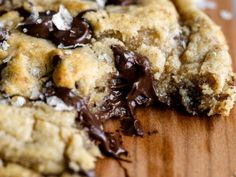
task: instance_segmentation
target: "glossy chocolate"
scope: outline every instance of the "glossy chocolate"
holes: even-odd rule
[[[47,12],[40,12],[38,18],[35,18],[31,15],[23,21],[23,23],[19,26],[23,32],[29,35],[40,38],[49,38],[50,34],[54,29],[54,27],[52,21],[52,17],[55,13],[56,12],[49,11]]]
[[[156,96],[154,88],[154,81],[153,76],[151,72],[151,67],[149,62],[147,58],[136,53],[131,51],[126,50],[125,48],[118,45],[114,45],[110,48],[112,48],[114,54],[115,60],[115,65],[118,71],[118,73],[112,81],[111,86],[111,93],[106,99],[101,111],[101,116],[106,119],[113,117],[120,118],[122,127],[124,131],[128,134],[135,134],[143,137],[143,131],[141,126],[135,115],[135,111],[136,107],[141,106],[150,106],[156,100]]]
[[[72,24],[71,29],[69,30],[64,31],[60,30],[56,30],[52,33],[52,37],[51,39],[56,45],[62,44],[65,46],[72,46],[76,47],[77,45],[89,43],[91,41],[92,35],[92,30],[90,25],[87,20],[81,17],[80,14],[74,18]]]
[[[104,132],[102,122],[99,117],[91,113],[88,108],[87,105],[83,99],[71,91],[71,89],[59,87],[50,86],[45,93],[45,97],[53,96],[57,96],[59,98],[64,101],[64,103],[75,108],[77,110],[78,114],[76,120],[79,126],[81,126],[85,127],[89,134],[91,138],[99,142],[99,146],[103,154],[119,159],[122,154],[126,155],[128,153],[122,147],[121,142],[118,137],[113,134],[108,133]]]
[[[90,11],[92,10],[81,11],[76,17],[75,16],[71,25],[71,29],[67,30],[58,30],[54,24],[53,25],[52,19],[55,12],[50,11],[44,12],[40,12],[38,18],[33,18],[32,14],[26,18],[21,25],[19,25],[20,29],[25,33],[32,36],[40,38],[48,39],[50,40],[57,45],[62,45],[59,47],[71,48],[75,48],[83,44],[89,43],[91,41],[93,32],[91,26],[87,20],[82,17],[86,12]]]

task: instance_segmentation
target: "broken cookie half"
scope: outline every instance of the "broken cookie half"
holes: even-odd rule
[[[183,109],[192,115],[203,114],[228,116],[234,104],[236,92],[235,83],[235,76],[231,67],[231,60],[225,40],[220,28],[211,21],[204,13],[199,10],[188,0],[114,0],[100,1],[60,0],[32,0],[28,1],[20,0],[6,1],[0,1],[0,69],[1,73],[0,82],[0,163],[0,176],[6,177],[57,176],[63,177],[76,176],[94,176],[95,160],[103,154],[119,159],[127,153],[122,147],[118,134],[103,131],[103,124],[107,119],[116,118],[121,121],[121,127],[124,133],[143,136],[142,128],[135,115],[136,108],[141,106],[147,107],[157,102]]]

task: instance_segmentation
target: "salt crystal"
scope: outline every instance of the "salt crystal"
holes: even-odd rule
[[[221,18],[225,20],[231,20],[233,17],[232,13],[226,10],[221,10],[220,13]]]
[[[33,7],[32,12],[30,16],[31,19],[36,20],[39,18],[39,13],[35,7]]]
[[[67,50],[63,52],[67,55],[71,55],[72,53],[72,51],[71,50]]]
[[[40,18],[35,21],[39,24],[43,23],[42,22],[42,18],[41,20]]]
[[[194,1],[198,8],[203,9],[201,10],[208,9],[214,9],[218,6],[217,5],[215,2],[207,0],[194,0]]]
[[[27,33],[28,31],[28,29],[24,28],[23,29],[23,33]]]
[[[38,90],[33,90],[31,94],[30,99],[35,99],[39,97],[40,93]]]
[[[109,62],[109,64],[112,60],[112,59],[108,54],[104,53],[98,56],[98,60],[103,61]]]
[[[105,6],[106,0],[96,0],[97,3],[99,7],[104,8]]]
[[[3,48],[1,49],[5,51],[8,50],[8,49],[10,45],[6,42],[8,41],[4,41],[0,43],[0,47]]]
[[[13,101],[12,99],[12,105],[18,107],[19,107],[23,106],[26,102],[25,98],[21,96],[17,96]]]
[[[74,107],[68,106],[59,98],[55,96],[53,96],[46,98],[46,100],[47,104],[55,108],[55,110],[62,111],[66,110],[70,111],[74,109],[72,108]]]
[[[72,16],[66,8],[62,5],[61,5],[59,9],[59,12],[54,15],[53,16],[52,21],[59,30],[69,30],[71,28],[71,24],[73,20],[73,17]]]

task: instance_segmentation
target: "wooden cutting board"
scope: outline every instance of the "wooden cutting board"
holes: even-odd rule
[[[204,117],[200,118],[187,115],[173,110],[169,108],[163,108],[159,106],[144,110],[139,110],[137,114],[146,132],[150,133],[143,138],[123,136],[124,145],[129,152],[129,158],[132,162],[131,163],[121,162],[122,166],[126,168],[130,177],[236,177],[236,106],[229,117],[214,117],[210,118]],[[212,10],[205,11],[222,27],[228,41],[231,51],[235,72],[236,70],[236,28],[233,20],[227,21],[222,19],[219,14],[221,8],[233,12],[233,6],[231,0],[217,0],[218,9]],[[104,158],[97,163],[97,177],[125,177],[124,169],[122,169],[118,162],[112,159]],[[117,128],[119,124],[115,125],[113,121],[106,126],[110,129]]]

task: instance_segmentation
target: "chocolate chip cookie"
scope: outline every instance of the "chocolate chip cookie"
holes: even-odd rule
[[[136,117],[135,113],[136,107],[147,107],[159,102],[180,109],[194,115],[219,115],[228,116],[234,104],[236,95],[235,78],[231,65],[231,59],[225,39],[220,29],[211,19],[198,9],[188,0],[100,0],[94,1],[84,0],[1,0],[0,5],[0,105],[0,177],[37,177],[56,176],[61,177],[94,176],[95,160],[103,155],[121,159],[127,152],[123,147],[118,134],[104,131],[103,125],[106,120],[113,118],[119,119],[124,133],[140,136],[144,134],[140,123]]]

